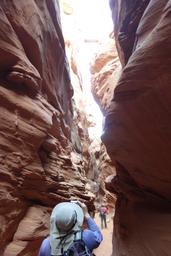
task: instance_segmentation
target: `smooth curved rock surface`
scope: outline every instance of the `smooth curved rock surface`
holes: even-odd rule
[[[171,149],[170,116],[171,108],[170,85],[171,77],[170,73],[171,59],[170,47],[171,43],[171,2],[167,1],[151,0],[141,14],[134,30],[135,38],[133,41],[133,48],[129,38],[124,41],[131,50],[125,49],[120,42],[118,47],[121,60],[124,67],[119,81],[115,89],[112,102],[106,118],[105,131],[103,138],[110,156],[116,164],[117,176],[110,180],[108,185],[118,196],[116,207],[113,256],[135,256],[139,255],[146,256],[159,256],[170,255],[171,243],[171,232],[169,228],[171,221],[171,164],[170,157]],[[138,10],[133,8],[134,3],[139,4],[146,1],[125,1],[117,0],[111,2],[115,24],[115,33],[119,34],[127,20],[127,14],[133,13],[135,17],[138,14]],[[126,35],[131,36],[130,30],[126,27]]]

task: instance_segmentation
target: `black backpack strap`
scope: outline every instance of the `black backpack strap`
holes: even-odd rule
[[[67,233],[67,234],[63,236],[57,237],[57,239],[60,239],[60,243],[59,244],[61,247],[61,256],[65,256],[67,255],[67,251],[64,251],[63,246],[65,244],[65,240],[67,237],[69,235],[73,233],[74,234],[74,238],[73,242],[78,241],[82,239],[82,231],[78,230],[79,231],[71,231]]]
[[[81,241],[81,242],[84,246],[85,250],[85,254],[84,255],[88,256],[92,256],[92,253],[91,252],[85,243],[83,239],[83,230],[82,230],[78,233],[80,233],[80,238],[75,240],[74,238],[74,242],[77,241],[77,242]]]
[[[83,229],[81,232],[81,240],[83,240]]]
[[[73,242],[80,240],[82,240],[82,233],[83,231],[82,230],[80,231],[81,230],[77,231],[74,233],[74,238]]]

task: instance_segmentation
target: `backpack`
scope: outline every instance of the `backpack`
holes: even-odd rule
[[[83,231],[82,231],[78,233],[81,233],[79,237],[79,239],[75,237],[78,237],[75,232],[74,236],[74,240],[73,242],[66,251],[64,251],[62,256],[91,256],[93,255],[88,248],[85,243],[82,237],[83,235]]]

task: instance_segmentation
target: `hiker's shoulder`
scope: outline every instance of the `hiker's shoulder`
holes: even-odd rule
[[[83,239],[87,246],[89,247],[89,244],[93,245],[92,244],[96,245],[96,244],[101,242],[103,239],[103,237],[100,231],[99,233],[97,229],[97,231],[93,231],[91,230],[85,229],[83,233]]]
[[[90,230],[86,230],[88,229],[84,230],[83,235],[83,240],[88,248],[92,251],[94,248],[98,247],[98,246],[101,242],[103,238],[102,238],[101,234],[98,233],[100,232],[94,232]]]
[[[50,256],[50,249],[51,251],[50,246],[50,237],[49,236],[43,240],[40,248],[39,255],[42,256]]]
[[[49,245],[50,247],[50,236],[46,237],[42,242],[43,245],[44,243],[44,246]]]

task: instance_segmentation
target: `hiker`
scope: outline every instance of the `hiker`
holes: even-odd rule
[[[107,223],[106,216],[108,213],[108,208],[103,204],[102,204],[99,210],[99,214],[101,221],[101,229],[105,228],[103,227],[107,228]]]
[[[83,254],[86,256],[91,255],[92,251],[99,246],[103,238],[101,232],[95,222],[90,216],[87,208],[85,204],[80,202],[75,203],[71,202],[64,202],[56,205],[52,212],[50,219],[50,234],[47,238],[43,240],[39,252],[39,256],[59,256],[63,255],[70,256],[68,248],[72,248],[73,242],[81,239],[80,245],[82,243],[85,245],[86,253]],[[82,230],[82,226],[85,219],[88,228]],[[73,256],[79,256],[79,253],[74,253]]]

